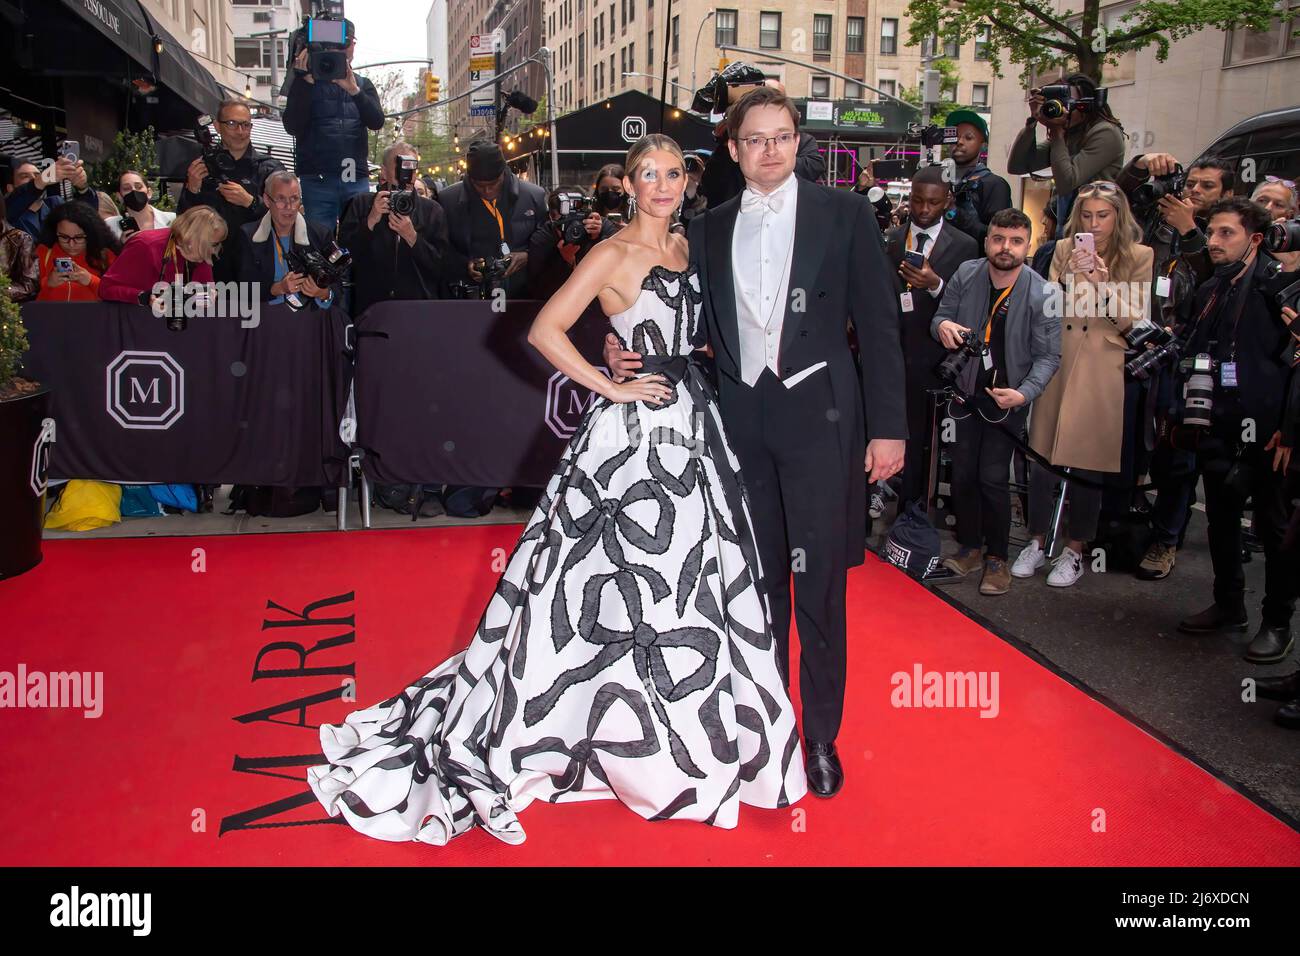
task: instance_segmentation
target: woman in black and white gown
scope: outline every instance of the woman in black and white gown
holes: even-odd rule
[[[566,376],[597,394],[556,467],[511,556],[469,646],[388,700],[320,729],[327,764],[308,769],[309,784],[327,810],[373,838],[442,844],[477,824],[508,844],[526,837],[516,814],[536,798],[556,802],[616,798],[645,819],[696,820],[728,829],[737,825],[739,803],[778,809],[801,799],[807,786],[795,716],[778,666],[739,466],[726,440],[711,387],[690,355],[703,298],[684,238],[669,232],[687,183],[682,153],[673,139],[657,134],[640,139],[627,154],[624,186],[636,209],[628,228],[595,246],[536,318],[528,340]],[[645,355],[642,373],[620,385],[584,360],[565,334],[595,297],[625,346]]]

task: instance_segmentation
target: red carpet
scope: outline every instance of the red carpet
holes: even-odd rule
[[[693,823],[647,823],[614,801],[559,806],[534,803],[522,816],[528,842],[512,848],[477,830],[443,848],[382,843],[324,819],[305,784],[304,765],[318,761],[317,725],[393,694],[468,642],[519,526],[482,526],[431,530],[48,542],[41,567],[0,587],[5,633],[0,672],[103,671],[103,714],[95,720],[68,709],[1,709],[6,758],[0,765],[0,865],[473,864],[1300,865],[1300,834],[875,559],[850,575],[850,695],[839,744],[848,782],[835,800],[808,798],[784,812],[742,808],[739,829],[724,831]],[[891,703],[891,674],[925,670],[998,672],[998,716],[981,719],[976,709],[895,708]],[[317,609],[312,618],[355,618],[355,624],[263,628],[264,620],[285,621],[310,602],[350,593],[351,601]],[[263,654],[260,679],[253,680],[259,650],[275,642],[327,643],[305,659],[284,648]],[[269,715],[280,723],[234,718],[313,696],[326,701]],[[348,665],[355,665],[357,703],[337,698]],[[194,548],[203,548],[206,570],[194,571]]]

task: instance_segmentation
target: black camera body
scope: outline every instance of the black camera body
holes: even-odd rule
[[[969,332],[961,332],[962,343],[958,348],[943,359],[936,370],[937,375],[951,388],[957,385],[971,360],[981,358],[988,352],[988,345]]]
[[[1141,381],[1146,381],[1161,367],[1171,364],[1180,357],[1182,344],[1174,334],[1162,326],[1153,324],[1130,330],[1125,336],[1129,352],[1134,355],[1124,365],[1125,373],[1132,378]],[[1147,349],[1148,343],[1154,347]]]
[[[924,127],[919,124],[910,124],[904,138],[906,142],[918,143],[927,148],[954,145],[959,141],[957,127],[953,126],[942,127],[932,124]]]
[[[209,177],[218,185],[231,181],[235,171],[236,161],[229,151],[224,148],[214,136],[210,127],[214,119],[206,114],[198,117],[195,130],[195,137],[201,148],[201,155],[207,169]]]
[[[417,197],[413,185],[418,166],[418,160],[416,156],[405,155],[397,157],[395,190],[389,192],[389,208],[392,212],[409,218],[414,213]]]
[[[580,245],[590,242],[591,238],[586,229],[584,222],[597,208],[594,198],[575,193],[559,195],[558,200],[560,218],[553,222],[553,227],[558,238],[569,244]]]
[[[1147,182],[1137,187],[1133,194],[1132,203],[1135,209],[1139,210],[1152,208],[1162,198],[1166,196],[1180,197],[1186,182],[1186,173],[1179,163],[1173,172],[1160,176],[1154,176]]]
[[[1053,84],[1041,88],[1039,92],[1044,101],[1040,110],[1042,117],[1049,119],[1060,118],[1077,109],[1088,109],[1097,110],[1107,106],[1107,88],[1098,88],[1094,97],[1073,97],[1069,84]]]
[[[319,82],[329,82],[346,77],[349,68],[346,53],[347,47],[353,36],[353,30],[351,22],[341,17],[331,16],[307,17],[302,28],[295,34],[293,46],[294,56],[305,46],[308,52],[308,72]]]
[[[352,261],[349,251],[332,244],[330,250],[324,255],[314,249],[291,248],[286,256],[286,262],[290,271],[304,275],[319,287],[323,289],[342,281]],[[285,301],[294,312],[306,307],[307,302],[297,293],[290,293],[285,296]]]

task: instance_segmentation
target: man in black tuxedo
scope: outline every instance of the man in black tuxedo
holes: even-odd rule
[[[846,667],[846,581],[848,568],[863,563],[866,528],[866,476],[882,481],[901,470],[907,433],[897,297],[872,206],[856,194],[811,183],[794,175],[798,140],[796,107],[780,90],[760,86],[728,109],[728,149],[746,177],[742,194],[695,217],[688,228],[691,252],[704,295],[703,320],[694,345],[710,344],[716,361],[721,415],[742,470],[783,675],[788,684],[791,571],[801,651],[800,681],[808,783],[814,793],[827,798],[840,790],[844,774],[834,746],[842,718]],[[622,352],[607,338],[606,361],[619,377],[639,369],[638,353]],[[851,325],[860,344],[861,366],[856,363],[847,337]]]
[[[926,451],[930,429],[927,389],[944,386],[935,371],[946,355],[946,350],[930,336],[930,323],[937,310],[946,284],[962,262],[981,256],[976,241],[946,220],[945,213],[953,205],[953,190],[942,165],[920,168],[913,178],[908,206],[910,222],[889,231],[885,255],[897,271],[897,295],[901,318],[901,338],[906,370],[906,399],[909,442],[902,477],[900,508],[910,501],[923,501],[927,492]],[[922,265],[914,265],[918,256]]]

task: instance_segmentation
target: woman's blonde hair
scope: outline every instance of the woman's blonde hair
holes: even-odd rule
[[[1083,202],[1088,199],[1101,199],[1110,204],[1115,211],[1116,223],[1107,252],[1108,269],[1112,274],[1128,272],[1136,262],[1136,248],[1142,239],[1142,231],[1132,214],[1127,198],[1115,183],[1101,180],[1086,184],[1078,189],[1064,232],[1067,237],[1087,231],[1082,224]]]
[[[220,215],[210,206],[194,206],[177,216],[170,227],[170,235],[164,257],[173,257],[182,245],[194,252],[200,261],[210,264],[215,253],[215,249],[227,236],[227,225]]]
[[[684,155],[678,143],[666,134],[652,133],[644,136],[637,140],[628,151],[623,166],[626,171],[625,175],[630,180],[634,180],[640,164],[648,153],[657,150],[664,150],[674,155],[682,165],[684,175],[685,165]]]
[[[103,190],[97,191],[99,216],[104,219],[114,218],[122,214],[111,197],[107,192]]]

